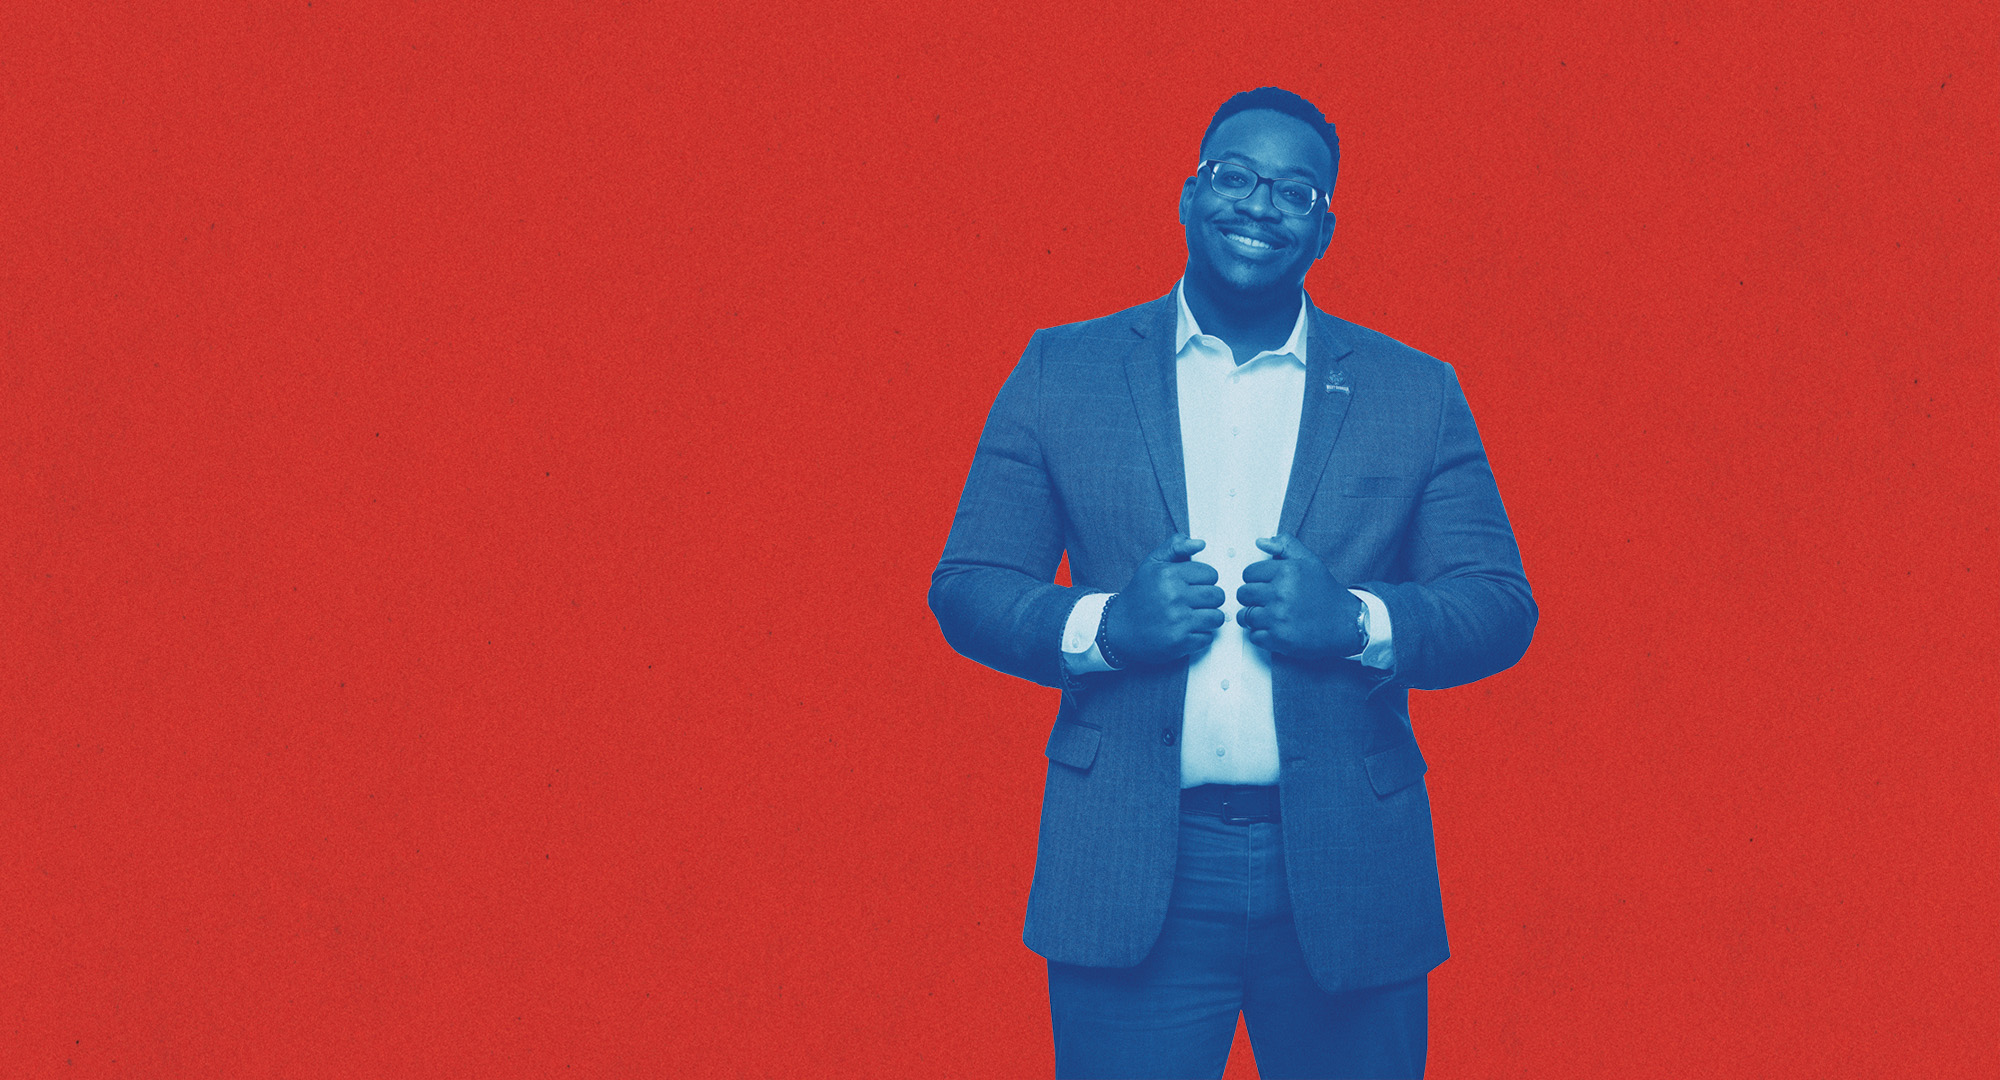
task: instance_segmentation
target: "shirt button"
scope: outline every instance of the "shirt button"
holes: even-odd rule
[[[1237,553],[1236,549],[1232,547],[1227,549],[1226,553],[1227,557],[1235,557]]]
[[[1232,427],[1231,431],[1233,435],[1240,435],[1240,427]]]
[[[1225,679],[1220,681],[1220,686],[1222,690],[1226,691],[1230,685],[1229,680]]]
[[[1228,495],[1232,498],[1236,496],[1236,489],[1232,488],[1228,490]]]
[[[1216,756],[1221,757],[1226,756],[1226,749],[1218,747],[1215,752]]]

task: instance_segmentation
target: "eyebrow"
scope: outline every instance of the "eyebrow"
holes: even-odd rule
[[[1303,167],[1287,166],[1276,172],[1267,171],[1268,167],[1258,160],[1246,154],[1232,150],[1223,152],[1207,160],[1233,159],[1240,163],[1250,167],[1261,174],[1280,179],[1297,179],[1308,183],[1318,190],[1323,190],[1321,180]]]

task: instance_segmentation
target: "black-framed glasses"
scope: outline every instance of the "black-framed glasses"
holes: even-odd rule
[[[1296,216],[1304,216],[1313,212],[1325,194],[1309,184],[1299,180],[1265,177],[1236,162],[1207,160],[1200,163],[1197,171],[1208,175],[1210,184],[1215,193],[1225,198],[1239,200],[1247,198],[1262,184],[1271,184],[1273,205],[1282,212]]]

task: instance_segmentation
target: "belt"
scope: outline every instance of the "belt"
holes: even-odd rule
[[[1181,790],[1181,811],[1219,817],[1227,824],[1244,824],[1279,821],[1278,785],[1237,785],[1205,784]]]

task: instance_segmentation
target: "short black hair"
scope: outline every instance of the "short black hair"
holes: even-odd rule
[[[1276,87],[1261,87],[1233,95],[1218,108],[1201,138],[1200,149],[1205,152],[1207,140],[1224,120],[1239,113],[1255,110],[1269,110],[1299,119],[1318,134],[1330,152],[1331,170],[1328,180],[1330,187],[1337,175],[1340,157],[1339,143],[1335,127],[1313,103],[1298,94]]]

